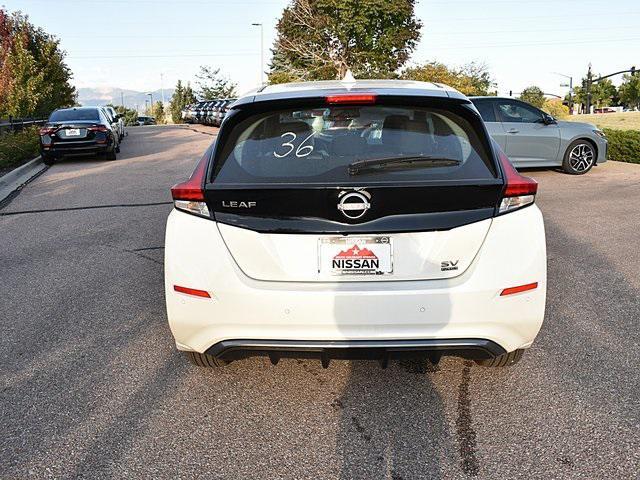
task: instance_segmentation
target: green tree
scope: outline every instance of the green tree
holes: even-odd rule
[[[237,94],[237,84],[229,79],[229,78],[222,75],[219,68],[215,69],[207,66],[201,66],[199,74],[196,77],[199,90],[198,95],[204,99],[217,99],[235,97]]]
[[[544,92],[540,88],[536,86],[530,86],[523,90],[518,98],[523,101],[528,103],[538,108],[542,108],[544,106],[545,102]]]
[[[173,123],[180,123],[182,120],[181,112],[189,104],[195,103],[196,99],[192,89],[189,84],[183,87],[181,80],[178,80],[175,90],[170,102],[170,113]]]
[[[617,90],[610,79],[605,79],[591,85],[591,103],[596,107],[605,107],[614,104],[617,98]]]
[[[269,78],[270,84],[291,81],[341,79],[349,69],[358,78],[394,78],[398,69],[404,65],[415,48],[420,37],[421,22],[414,15],[415,0],[369,0],[365,2],[358,0],[294,0],[284,10],[277,26],[277,36],[273,49],[273,57],[270,67]]]
[[[623,81],[618,90],[621,103],[628,108],[640,109],[640,73],[635,75],[623,75]]]
[[[76,96],[75,88],[70,84],[72,75],[64,60],[65,54],[59,47],[59,41],[41,29],[35,27],[29,22],[27,17],[19,13],[8,14],[4,9],[0,8],[0,117],[9,116],[19,117],[34,116],[47,116],[53,109],[74,105]]]
[[[117,113],[122,114],[125,125],[129,126],[138,124],[137,123],[138,112],[136,110],[132,109],[120,105],[115,107],[114,107]]]
[[[456,89],[466,95],[491,95],[491,88],[495,85],[487,69],[486,65],[473,62],[458,68],[451,68],[440,62],[432,61],[419,66],[407,68],[402,74],[400,78],[411,80],[440,83],[445,84]]]
[[[165,112],[163,104],[161,101],[156,101],[153,105],[151,109],[151,115],[155,118],[157,123],[160,124],[165,124],[166,122],[165,116]]]

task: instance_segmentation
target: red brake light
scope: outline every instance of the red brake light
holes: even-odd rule
[[[537,192],[537,187],[538,185],[536,181],[517,172],[504,152],[499,151],[499,159],[505,174],[506,184],[504,193],[504,197],[511,197],[527,195],[535,195]]]
[[[326,102],[329,104],[343,104],[362,105],[373,104],[376,102],[377,96],[374,94],[338,94],[336,95],[330,95],[326,97]]]
[[[211,298],[209,293],[207,291],[174,285],[174,291],[186,294],[203,298]]]
[[[39,134],[42,135],[47,135],[51,134],[55,132],[55,128],[47,127],[43,127],[39,129]]]
[[[88,131],[94,131],[106,133],[108,130],[106,126],[102,125],[95,125],[87,128]]]
[[[538,287],[538,282],[534,282],[534,283],[527,284],[525,285],[507,288],[502,290],[500,296],[504,296],[523,292],[535,289]]]
[[[185,182],[177,184],[170,189],[174,200],[181,200],[203,202],[204,198],[203,184],[206,171],[207,163],[209,157],[206,153],[197,164],[190,178]]]

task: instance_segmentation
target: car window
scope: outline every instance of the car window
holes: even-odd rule
[[[78,121],[95,121],[99,120],[98,109],[89,108],[91,109],[84,108],[86,109],[78,109],[62,110],[54,111],[51,115],[49,119],[50,122],[67,121],[77,120]]]
[[[542,115],[538,110],[525,104],[507,101],[498,101],[497,103],[499,112],[500,112],[502,122],[531,123],[537,123],[542,121]]]
[[[474,103],[484,121],[487,122],[497,122],[496,118],[493,103],[492,101],[479,101]]]
[[[342,183],[355,180],[347,168],[352,162],[412,156],[452,159],[461,163],[454,166],[429,167],[417,162],[407,168],[370,169],[358,173],[357,180],[371,183],[401,180],[413,181],[428,179],[465,179],[492,178],[493,174],[489,167],[489,155],[480,142],[478,133],[464,118],[448,110],[434,108],[381,106],[320,106],[316,108],[304,108],[273,111],[252,115],[235,125],[217,157],[214,183]]]

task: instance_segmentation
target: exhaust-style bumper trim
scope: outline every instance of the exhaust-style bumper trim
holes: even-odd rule
[[[268,356],[274,364],[281,358],[319,358],[327,366],[330,359],[378,360],[384,363],[390,358],[417,357],[438,358],[443,355],[454,356],[470,359],[490,359],[507,352],[495,342],[484,339],[438,339],[416,340],[368,340],[342,341],[266,340],[235,339],[221,341],[210,347],[206,353],[226,362],[256,356]]]

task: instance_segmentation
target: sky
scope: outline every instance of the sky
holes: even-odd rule
[[[29,15],[32,22],[60,39],[77,87],[111,87],[147,91],[174,86],[178,79],[193,82],[201,64],[218,68],[238,84],[240,93],[254,88],[260,83],[261,61],[261,29],[251,23],[263,24],[265,70],[268,63],[277,21],[288,0],[0,0],[9,11],[19,10]],[[423,22],[422,37],[408,65],[435,60],[455,67],[473,61],[485,63],[497,84],[498,93],[504,96],[534,84],[551,94],[564,95],[569,89],[560,85],[569,81],[556,73],[572,76],[575,84],[579,84],[591,61],[595,73],[606,74],[640,65],[640,0],[417,0],[416,15]]]

